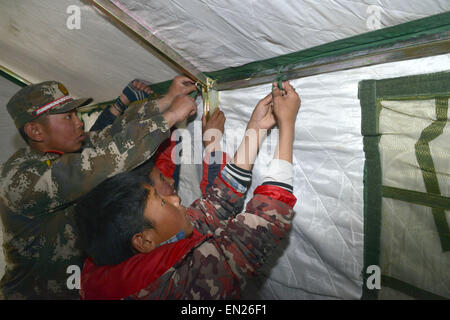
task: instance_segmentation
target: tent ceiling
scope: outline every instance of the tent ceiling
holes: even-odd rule
[[[32,82],[37,82],[53,79],[62,81],[68,88],[71,94],[77,96],[92,96],[97,102],[107,100],[117,95],[129,80],[137,77],[147,79],[152,82],[160,82],[171,78],[178,73],[156,56],[144,45],[138,42],[131,35],[120,30],[115,26],[89,3],[76,0],[48,0],[30,1],[20,0],[18,1],[2,1],[0,13],[0,64],[5,66]],[[69,5],[78,5],[81,9],[81,30],[69,30],[66,26],[66,20],[69,15],[65,11]]]
[[[203,0],[199,1],[169,0],[111,0],[129,11],[172,48],[202,71],[212,71],[289,53],[370,31],[366,25],[370,14],[367,10],[373,3],[380,7],[381,27],[395,25],[450,10],[450,3],[445,0],[383,1],[351,1],[347,0],[318,2],[310,0],[284,1]],[[176,70],[130,34],[115,26],[87,0],[19,0],[15,1],[2,1],[0,13],[0,64],[12,70],[33,82],[54,79],[64,82],[74,96],[93,96],[96,101],[108,100],[115,96],[129,79],[140,77],[155,82],[167,80],[178,74]],[[65,12],[69,5],[78,5],[81,9],[81,30],[70,30],[65,26],[69,14]]]
[[[367,26],[367,21],[370,15],[366,9],[376,1],[350,1],[346,0],[334,1],[317,1],[309,0],[287,1],[251,1],[229,0],[225,1],[209,0],[197,1],[183,0],[161,1],[129,0],[110,0],[116,4],[127,10],[183,56],[203,71],[211,71],[236,66],[301,50],[370,31]],[[380,22],[382,27],[387,27],[439,13],[450,9],[449,1],[378,1],[381,17]]]

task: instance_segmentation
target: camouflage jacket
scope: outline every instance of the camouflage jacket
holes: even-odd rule
[[[5,274],[0,283],[1,291],[5,299],[65,299],[78,298],[78,288],[70,290],[66,283],[68,277],[67,268],[71,265],[81,266],[84,259],[77,247],[77,240],[75,226],[73,219],[73,206],[78,199],[108,177],[124,171],[131,170],[151,157],[161,142],[170,137],[170,131],[167,123],[153,102],[149,101],[133,105],[111,125],[99,132],[88,132],[81,152],[67,154],[47,153],[39,153],[28,147],[17,151],[1,168],[0,185],[0,210],[4,233],[3,247],[6,259],[6,267]]]
[[[247,204],[244,212],[240,214],[245,196],[237,192],[219,175],[211,186],[207,187],[203,197],[195,201],[188,209],[188,213],[192,219],[195,229],[206,237],[160,277],[146,287],[127,298],[135,299],[241,299],[241,291],[245,288],[248,277],[256,275],[259,270],[289,230],[294,213],[291,206],[256,189],[253,197]],[[276,185],[268,187],[277,189]]]

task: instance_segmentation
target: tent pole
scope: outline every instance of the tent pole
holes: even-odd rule
[[[130,12],[119,4],[106,0],[89,0],[102,11],[118,23],[134,33],[148,44],[149,44],[172,63],[185,74],[194,80],[198,82],[203,86],[207,86],[208,82],[208,77],[200,71],[191,63],[185,59],[147,28],[140,22],[138,22],[136,18],[132,17]]]
[[[338,71],[345,70],[386,63],[414,59],[450,53],[450,31],[446,31],[434,35],[419,37],[412,40],[400,41],[394,45],[357,51],[347,54],[324,58],[320,58],[311,62],[301,63],[291,66],[287,65],[279,72],[273,71],[269,73],[247,77],[248,78],[221,82],[218,78],[216,86],[218,91],[247,87],[275,82],[281,78],[284,80],[289,80]]]
[[[1,65],[0,66],[0,76],[1,76],[22,87],[24,87],[31,84],[31,82],[25,79],[14,72],[5,67]]]

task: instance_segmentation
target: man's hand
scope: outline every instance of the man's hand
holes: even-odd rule
[[[267,130],[272,128],[276,123],[276,121],[273,113],[272,94],[271,93],[265,97],[261,100],[260,100],[255,108],[249,121],[246,129],[254,129],[256,130],[263,129]]]
[[[150,87],[150,82],[143,80],[135,79],[126,86],[123,91],[120,97],[124,105],[128,106],[129,104],[139,100],[142,100],[148,97],[154,91]]]
[[[173,80],[167,95],[174,97],[178,96],[179,95],[187,95],[192,92],[196,90],[195,82],[189,78],[185,76],[176,76]]]
[[[165,118],[169,125],[171,128],[173,125],[186,119],[190,116],[195,114],[197,110],[197,106],[195,103],[195,99],[187,95],[180,95],[176,97],[171,105],[170,109],[163,113],[163,117]]]
[[[187,95],[192,92],[196,90],[195,82],[189,78],[185,76],[176,76],[173,80],[171,85],[166,96],[163,97],[157,101],[158,106],[161,112],[166,111],[172,104],[174,100],[177,96],[183,95]]]
[[[273,89],[272,93],[273,97],[273,112],[276,118],[277,123],[279,128],[286,127],[293,127],[301,104],[300,98],[293,87],[289,84],[290,83],[286,81],[282,83],[284,91],[279,89],[276,83],[273,84]]]
[[[127,108],[130,103],[147,98],[154,91],[149,87],[150,83],[144,80],[135,79],[128,84],[124,89],[121,94],[116,100],[112,108],[110,108],[111,113],[116,116],[120,116]]]
[[[202,123],[203,143],[205,148],[208,152],[212,152],[219,149],[220,145],[219,142],[223,134],[224,130],[224,125],[226,118],[223,112],[217,108],[214,111],[207,122],[205,115],[202,116]]]

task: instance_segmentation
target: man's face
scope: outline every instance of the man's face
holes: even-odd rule
[[[76,151],[80,150],[85,137],[83,128],[84,126],[83,122],[78,118],[76,112],[72,112],[57,114],[52,114],[48,115],[44,125],[42,127],[43,133],[45,138],[44,142],[47,150],[54,150],[66,153],[76,152]]]
[[[151,170],[150,174],[150,178],[153,183],[153,185],[159,194],[164,196],[171,195],[175,193],[174,186],[174,180],[170,178],[165,177],[161,172],[155,165]]]
[[[149,191],[144,212],[144,216],[155,228],[151,229],[152,235],[152,239],[155,243],[157,245],[169,239],[183,229],[187,237],[193,233],[193,226],[190,219],[186,214],[186,208],[180,204],[180,199],[177,194],[163,195],[160,194],[155,187],[147,185],[145,186]]]

